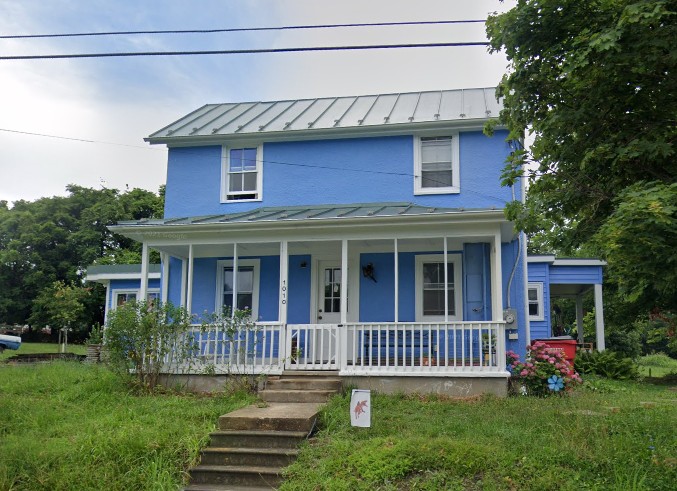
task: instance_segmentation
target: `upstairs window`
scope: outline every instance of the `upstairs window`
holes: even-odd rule
[[[415,177],[415,194],[446,194],[459,192],[459,161],[458,134],[453,135],[430,137],[417,137],[415,143],[415,167],[414,171]]]
[[[254,147],[233,148],[227,147],[223,147],[223,168],[222,201],[261,201],[262,189],[262,146]]]

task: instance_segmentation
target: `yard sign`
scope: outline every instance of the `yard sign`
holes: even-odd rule
[[[354,389],[351,396],[350,409],[351,425],[357,427],[371,427],[371,411],[370,390],[366,390]]]

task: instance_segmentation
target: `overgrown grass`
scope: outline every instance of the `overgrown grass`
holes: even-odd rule
[[[57,362],[35,366],[0,366],[0,490],[175,490],[183,481],[187,468],[196,460],[199,448],[205,445],[209,432],[214,429],[218,416],[249,403],[254,399],[247,395],[202,397],[186,394],[137,395],[105,368],[70,362]]]
[[[5,350],[0,356],[0,361],[5,360],[17,354],[31,354],[54,353],[60,353],[60,345],[56,343],[29,343],[23,342],[18,350]],[[68,344],[66,351],[69,353],[74,353],[80,355],[86,354],[86,349],[85,345],[73,344]]]
[[[674,373],[677,374],[677,360],[670,357],[662,353],[642,356],[638,361],[641,375],[643,376],[662,377],[670,373]]]
[[[486,397],[462,401],[398,396],[372,395],[372,429],[352,428],[349,422],[349,396],[334,398],[322,414],[322,429],[288,471],[282,490],[354,490],[369,489],[392,490],[410,489],[425,490],[578,490],[583,489],[650,490],[673,489],[677,478],[677,393],[670,388],[591,378],[587,384],[568,397],[533,398],[519,397],[504,399]]]

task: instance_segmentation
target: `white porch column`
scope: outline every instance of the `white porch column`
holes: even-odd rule
[[[596,329],[596,336],[597,350],[601,351],[605,350],[604,328],[603,305],[602,284],[595,284],[594,287],[595,319]]]
[[[238,274],[239,270],[238,261],[238,244],[234,242],[233,247],[233,287],[232,302],[231,317],[234,317],[238,306],[237,304],[238,292]]]
[[[104,317],[104,329],[107,325],[107,321],[109,310],[111,309],[112,303],[112,299],[109,298],[110,292],[109,288],[110,284],[108,279],[107,282],[104,284],[105,292]]]
[[[494,321],[503,321],[503,296],[502,273],[501,242],[500,230],[494,236],[494,240],[492,246],[492,280],[492,317]]]
[[[189,244],[189,249],[187,282],[187,288],[186,309],[189,315],[192,314],[193,286],[194,264],[194,253],[193,244]]]
[[[187,258],[181,258],[182,265],[181,282],[180,306],[185,309],[186,305],[186,300],[187,280],[188,282],[187,275],[188,277],[187,268]]]
[[[448,267],[447,263],[448,259],[448,246],[447,239],[446,235],[443,239],[443,252],[444,274],[444,320],[445,324],[449,322],[448,315],[448,278]]]
[[[169,254],[165,253],[161,253],[162,272],[161,295],[161,300],[162,304],[166,304],[168,299],[169,272]]]
[[[577,330],[578,336],[577,334],[578,343],[584,343],[584,327],[583,320],[584,316],[583,311],[583,299],[581,294],[576,296],[576,320]]]
[[[340,296],[341,312],[341,324],[347,324],[347,305],[348,265],[348,243],[347,239],[342,239],[341,260],[341,292]]]
[[[284,240],[280,242],[280,280],[279,303],[279,308],[278,321],[286,325],[287,321],[288,285],[288,242]]]
[[[398,240],[396,237],[394,240],[394,305],[394,321],[395,323],[399,322],[399,281]]]
[[[148,244],[145,242],[143,242],[142,247],[141,270],[141,275],[139,297],[139,301],[145,301],[147,297],[148,287],[148,271],[149,253]]]

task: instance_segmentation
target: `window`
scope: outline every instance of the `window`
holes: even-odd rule
[[[528,298],[529,320],[544,320],[543,283],[528,283]]]
[[[422,255],[416,256],[416,321],[443,321],[445,317],[445,295],[447,299],[448,315],[448,320],[462,320],[461,263],[459,255],[448,254],[447,263],[447,277],[448,281],[445,290],[445,279],[443,255]]]
[[[112,295],[113,300],[112,307],[114,309],[130,301],[136,301],[138,297],[139,290],[113,290]],[[148,302],[152,302],[159,298],[159,290],[155,289],[148,291],[146,298]]]
[[[458,134],[453,135],[430,137],[416,137],[415,142],[415,167],[414,171],[415,177],[415,194],[447,194],[460,192],[459,181],[459,157]]]
[[[224,146],[222,150],[222,202],[235,201],[260,201],[262,197],[262,146],[241,148],[232,148]]]
[[[252,318],[257,320],[259,288],[258,274],[259,260],[239,260],[238,263],[236,310],[241,310],[250,309],[252,312]],[[233,308],[233,288],[235,287],[233,261],[218,261],[217,280],[219,285],[217,302],[216,304],[218,311],[222,311],[224,308],[230,310]]]

